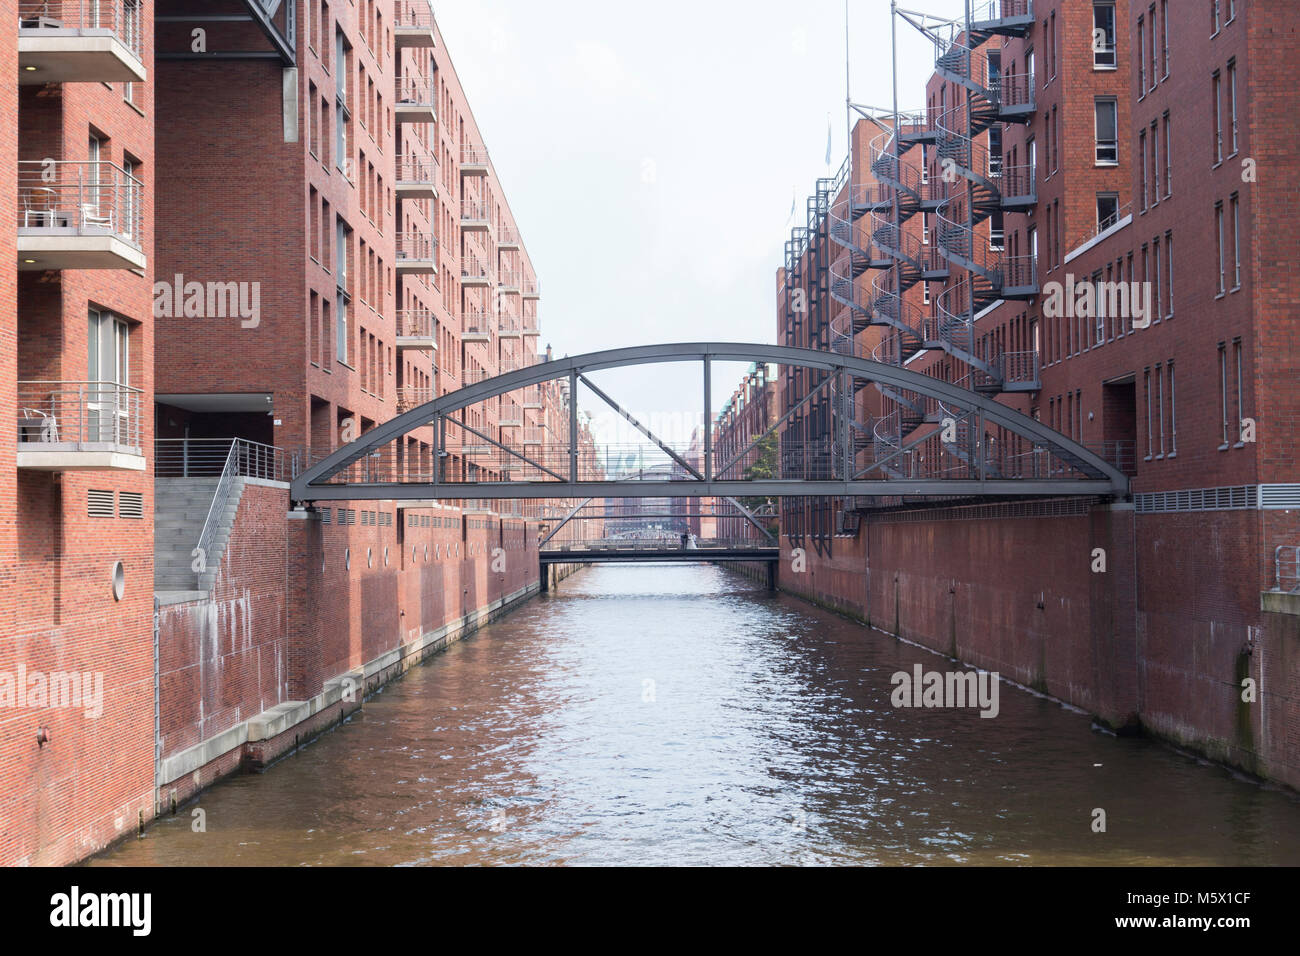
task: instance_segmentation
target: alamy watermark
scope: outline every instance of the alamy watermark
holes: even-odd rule
[[[100,672],[75,672],[28,670],[25,665],[19,663],[16,672],[0,671],[0,707],[29,708],[82,708],[86,717],[94,719],[102,716],[104,697],[104,674]]]
[[[1066,273],[1064,283],[1053,281],[1044,284],[1041,292],[1044,296],[1043,315],[1049,318],[1104,318],[1109,317],[1130,320],[1133,329],[1143,329],[1150,326],[1153,315],[1153,286],[1152,282],[1075,281],[1075,275]]]
[[[894,688],[891,694],[891,702],[895,708],[979,708],[981,718],[996,718],[999,712],[999,673],[974,670],[944,673],[936,671],[924,672],[920,663],[914,665],[912,672],[900,671],[893,674],[890,681]]]
[[[250,329],[260,326],[260,282],[208,282],[186,281],[184,275],[177,273],[170,282],[165,280],[155,282],[153,316],[159,318],[240,318],[242,328]]]

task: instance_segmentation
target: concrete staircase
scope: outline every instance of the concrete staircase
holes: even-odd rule
[[[206,571],[200,575],[191,570],[194,559],[192,552],[198,544],[218,486],[218,478],[157,478],[155,485],[155,592],[193,596],[211,593],[233,527],[244,486],[244,479],[234,478],[225,507],[216,515],[218,525],[213,543],[206,557]]]

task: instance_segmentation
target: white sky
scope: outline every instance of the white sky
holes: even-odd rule
[[[453,60],[542,284],[540,345],[553,344],[556,356],[658,342],[776,341],[775,275],[790,228],[800,222],[816,178],[829,174],[825,160],[829,114],[833,174],[846,156],[844,0],[661,0],[653,4],[592,0],[440,0],[434,8]],[[891,103],[889,0],[849,0],[853,101],[886,107]],[[661,374],[600,379],[601,387],[640,416],[676,414],[698,402],[695,376],[661,370]],[[932,47],[900,20],[900,109],[919,108],[933,64]],[[743,369],[715,370],[714,411],[725,402]],[[906,0],[938,16],[962,16],[963,0]],[[589,395],[581,404],[595,411],[600,401]],[[791,198],[797,196],[796,218],[790,220]]]

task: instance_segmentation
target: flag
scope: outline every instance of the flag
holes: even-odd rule
[[[787,221],[787,227],[791,221],[792,222],[795,214],[797,202],[797,188],[792,188],[792,200],[791,209]]]
[[[832,159],[832,127],[830,115],[828,112],[828,129],[825,164],[829,167]]]

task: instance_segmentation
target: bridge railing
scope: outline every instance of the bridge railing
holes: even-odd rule
[[[712,551],[733,550],[770,550],[775,546],[755,539],[711,538],[694,538],[683,548],[679,534],[670,534],[660,538],[605,538],[567,541],[562,542],[552,541],[541,550],[545,552],[596,551],[617,552]]]

